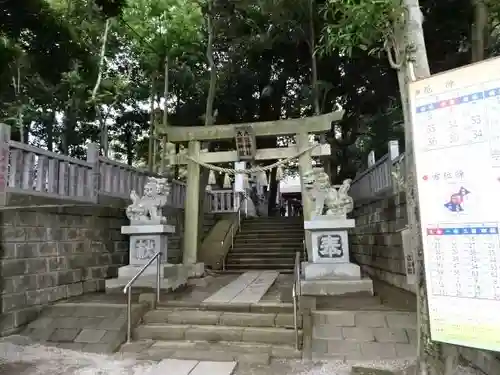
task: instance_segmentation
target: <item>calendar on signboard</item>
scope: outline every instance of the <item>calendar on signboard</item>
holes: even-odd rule
[[[492,59],[483,62],[437,75],[410,84],[410,97],[420,212],[423,240],[431,333],[434,340],[467,346],[500,351],[500,224],[500,59]]]

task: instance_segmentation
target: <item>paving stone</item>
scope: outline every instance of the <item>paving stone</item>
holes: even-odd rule
[[[324,324],[318,324],[313,326],[313,338],[333,339],[338,340],[342,340],[343,338],[342,329],[344,328],[335,326]]]
[[[155,367],[151,373],[151,375],[171,373],[177,375],[189,375],[197,365],[199,361],[185,361],[173,359],[167,359],[162,361]]]
[[[46,327],[48,328],[38,328],[30,329],[28,334],[30,338],[34,340],[44,342],[44,341],[48,341],[50,337],[51,337],[55,330],[55,329],[51,327]]]
[[[96,307],[94,306],[88,306],[82,305],[75,309],[73,314],[71,314],[75,317],[96,317],[96,315],[95,311]]]
[[[50,317],[42,317],[35,320],[28,325],[28,328],[46,328],[52,326],[54,322],[54,318]]]
[[[382,359],[380,360],[387,359],[393,359],[397,357],[394,345],[388,343],[368,342],[363,342],[365,343],[360,343],[361,353],[367,360]]]
[[[102,338],[100,339],[100,343],[107,344],[111,343],[115,343],[122,344],[126,339],[126,332],[116,331],[106,331],[106,332]]]
[[[360,351],[360,344],[356,342],[352,341],[340,340],[324,340],[327,341],[327,351],[328,355],[339,356],[348,356],[359,355]]]
[[[72,342],[78,335],[80,331],[80,329],[76,328],[58,328],[56,329],[55,329],[49,340],[55,342]]]
[[[185,340],[196,340],[213,342],[226,341],[241,341],[242,339],[243,328],[235,327],[213,326],[192,326],[186,330],[185,335]]]
[[[89,329],[98,329],[103,320],[103,318],[97,317],[78,317],[76,321],[75,326],[76,328]]]
[[[56,317],[68,317],[72,316],[76,309],[74,306],[65,306],[62,304],[58,304],[60,305],[55,305],[49,308],[47,312],[47,316]]]
[[[57,328],[80,328],[77,326],[77,322],[79,318],[73,317],[60,317],[56,319],[54,323]]]
[[[199,362],[189,374],[190,375],[232,375],[237,365],[237,362],[221,362],[207,361]]]
[[[372,328],[362,327],[342,327],[342,334],[345,340],[349,341],[364,342],[369,342],[374,341],[375,338],[373,332]]]
[[[328,324],[336,326],[342,326],[351,327],[355,326],[355,314],[350,311],[322,311],[320,312],[313,312],[313,318],[314,324]]]
[[[276,315],[274,314],[245,313],[236,313],[226,312],[221,315],[219,320],[220,324],[225,325],[231,326],[252,327],[274,327]]]
[[[101,329],[117,331],[124,329],[126,326],[126,318],[124,317],[119,317],[115,318],[105,318],[101,320],[101,321],[97,327],[97,329]]]
[[[99,343],[101,339],[102,339],[106,332],[105,330],[91,329],[82,329],[81,331],[75,339],[74,341],[76,342],[85,343]]]
[[[355,312],[355,325],[358,327],[386,327],[387,325],[385,317],[386,315],[385,313],[373,311],[367,312]]]
[[[377,342],[386,343],[408,343],[408,338],[405,330],[403,329],[376,328],[372,328]]]

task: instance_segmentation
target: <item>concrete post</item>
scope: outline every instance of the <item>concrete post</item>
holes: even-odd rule
[[[7,206],[7,198],[8,176],[9,154],[9,146],[11,131],[10,126],[0,123],[0,206]]]
[[[200,174],[200,165],[190,160],[189,159],[187,167],[187,182],[185,204],[185,219],[183,243],[183,264],[188,265],[195,264],[197,260],[198,234],[199,204]],[[200,151],[200,141],[189,141],[188,148],[188,155],[194,159],[198,159]]]
[[[101,177],[99,159],[99,145],[95,143],[90,143],[87,148],[87,162],[93,164],[92,171],[89,175],[90,181],[87,181],[87,186],[90,191],[89,193],[93,203],[98,203],[99,192],[100,188],[100,179]]]

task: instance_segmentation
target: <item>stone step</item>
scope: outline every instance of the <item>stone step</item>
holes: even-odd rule
[[[290,250],[299,249],[303,249],[303,244],[302,240],[298,241],[299,240],[285,240],[273,239],[269,241],[266,240],[265,249],[285,249]],[[257,238],[241,238],[235,240],[235,247],[250,248],[258,248],[262,249],[262,244],[263,246],[262,240],[258,240]]]
[[[262,364],[268,364],[270,358],[297,359],[301,358],[301,352],[290,345],[278,345],[257,343],[235,342],[221,342],[215,343],[204,341],[152,341],[147,340],[133,342],[129,344],[124,344],[120,350],[122,352],[132,352],[139,347],[141,348],[140,357],[142,359],[157,360],[163,358],[171,358],[222,361],[235,361],[243,363]]]
[[[288,258],[290,257],[295,258],[296,251],[289,251],[285,250],[279,251],[279,249],[269,249],[265,251],[261,249],[255,248],[257,249],[249,249],[237,247],[232,249],[228,255],[228,258],[236,257],[241,258],[257,257],[260,258]]]
[[[212,302],[208,303],[204,302],[177,301],[168,299],[167,300],[163,300],[158,303],[157,308],[180,309],[184,309],[208,311],[231,312],[241,312],[264,313],[289,314],[293,314],[293,305],[290,303],[268,302],[262,302],[250,304],[248,303],[216,303]]]
[[[353,294],[368,294],[373,295],[373,284],[372,279],[343,279],[321,280],[309,280],[301,281],[301,291],[302,295],[325,296],[343,296]]]
[[[291,235],[295,237],[304,237],[304,230],[299,228],[289,228],[291,229],[280,227],[282,228],[269,228],[268,226],[264,226],[260,228],[257,227],[253,228],[242,228],[240,233],[247,234],[261,234],[265,235],[278,236]]]
[[[257,230],[278,231],[282,232],[285,231],[304,231],[304,229],[303,225],[288,224],[284,223],[268,224],[247,224],[243,223],[241,227],[242,231],[253,230]]]
[[[230,312],[198,310],[174,309],[160,308],[162,309],[152,310],[144,315],[143,320],[144,324],[159,324],[163,323],[174,324],[201,325],[217,325],[228,326],[251,327],[265,327],[294,328],[293,314],[287,313],[261,313],[239,312]]]
[[[258,266],[258,268],[254,268],[250,267],[246,268],[241,268],[237,265],[230,265],[228,268],[226,265],[226,269],[220,272],[224,274],[238,274],[242,273],[247,272],[250,270],[277,270],[282,274],[288,275],[293,273],[294,272],[293,268],[278,268],[274,266],[273,267]]]
[[[217,343],[223,341],[290,345],[294,345],[295,339],[295,331],[292,329],[278,328],[248,327],[209,325],[166,324],[145,324],[137,327],[134,331],[134,338],[140,340],[158,340],[167,341],[171,340],[206,341],[210,343]],[[303,336],[300,330],[298,335]]]
[[[293,271],[293,264],[269,264],[265,262],[261,263],[251,263],[241,264],[234,262],[236,263],[226,264],[226,267],[229,271],[230,269],[239,271],[246,272],[250,270],[277,270],[281,272],[288,271]]]
[[[229,256],[226,265],[238,264],[244,266],[248,264],[262,264],[273,265],[275,264],[280,265],[284,265],[293,267],[294,263],[294,254],[288,257],[275,258],[257,257],[259,256],[244,257],[238,256],[240,255],[233,254],[233,256]]]
[[[284,236],[289,235],[295,238],[304,238],[304,231],[300,229],[291,229],[291,230],[280,228],[282,229],[269,229],[269,227],[263,227],[261,228],[243,228],[239,231],[239,235],[247,234],[256,235],[263,234],[261,235],[269,237]]]

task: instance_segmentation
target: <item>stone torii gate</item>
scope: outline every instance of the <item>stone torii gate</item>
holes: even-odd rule
[[[330,131],[332,122],[341,120],[345,111],[339,111],[314,117],[250,123],[222,125],[189,127],[172,126],[167,128],[168,141],[174,143],[188,142],[187,155],[179,154],[170,157],[170,165],[187,165],[187,186],[185,212],[185,220],[183,242],[183,265],[193,264],[197,263],[198,237],[200,170],[200,163],[211,164],[245,161],[255,161],[292,158],[298,154],[299,166],[299,172],[301,176],[312,167],[312,156],[325,156],[331,153],[330,144],[324,144],[311,147],[310,140],[310,135],[324,133]],[[255,137],[283,136],[296,135],[296,145],[282,148],[275,148],[255,149]],[[201,142],[227,139],[236,138],[237,151],[205,152],[200,152]],[[304,214],[311,212],[309,208],[311,203],[302,185],[302,197],[304,208]],[[243,133],[247,138],[243,143],[241,139]],[[309,216],[303,219],[310,220]]]

